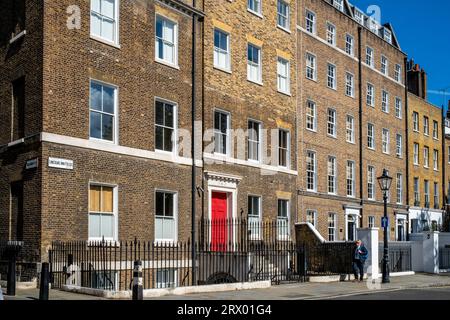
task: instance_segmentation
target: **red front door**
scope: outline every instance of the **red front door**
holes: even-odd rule
[[[228,210],[227,193],[214,192],[212,193],[211,214],[211,251],[225,251],[228,238]]]

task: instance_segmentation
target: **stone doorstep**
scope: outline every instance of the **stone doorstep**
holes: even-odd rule
[[[167,289],[149,289],[143,291],[144,298],[155,298],[170,295],[182,295],[204,293],[209,293],[230,291],[260,289],[266,289],[271,287],[271,281],[259,281],[257,282],[239,283],[208,285],[200,286],[182,287]],[[61,288],[64,291],[95,296],[108,299],[132,299],[132,291],[110,291],[98,289],[84,288],[77,286],[65,285]]]

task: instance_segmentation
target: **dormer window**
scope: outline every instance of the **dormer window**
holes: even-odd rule
[[[392,32],[386,28],[384,28],[384,37],[385,41],[386,41],[391,44],[392,44]]]
[[[355,13],[354,15],[355,19],[359,24],[363,25],[364,23],[364,15],[360,10],[356,9],[355,9]]]
[[[343,11],[344,8],[343,4],[343,0],[334,0],[333,3],[336,8],[341,11]]]
[[[372,18],[368,18],[368,26],[370,30],[374,33],[378,34],[379,28],[379,26],[377,22]]]

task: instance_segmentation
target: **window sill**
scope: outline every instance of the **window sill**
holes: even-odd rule
[[[94,142],[107,144],[110,145],[117,145],[119,144],[115,141],[112,141],[106,140],[95,138],[89,137],[89,140]]]
[[[282,94],[286,96],[292,97],[291,93],[290,92],[286,92],[278,90],[277,89],[278,93]]]
[[[157,153],[169,156],[175,156],[175,155],[174,151],[168,151],[157,149],[155,147],[155,153]]]
[[[25,36],[27,32],[25,31],[27,30],[24,30],[22,31],[10,39],[9,44],[12,44],[20,39]]]
[[[355,96],[353,95],[347,95],[346,93],[346,97],[348,97],[354,99],[355,99]]]
[[[91,39],[96,41],[107,45],[118,49],[121,49],[121,46],[118,44],[114,42],[109,41],[109,40],[98,37],[94,35],[90,35],[90,37]]]
[[[213,68],[219,71],[224,72],[229,74],[233,74],[232,73],[231,69],[225,69],[218,66],[213,66]]]
[[[377,149],[368,147],[367,149],[371,151],[374,151],[375,153],[376,150]]]
[[[263,86],[263,82],[260,82],[252,80],[248,78],[247,79],[248,81],[252,83],[256,84],[260,86]]]
[[[277,24],[277,28],[289,34],[293,33],[291,31],[291,30],[288,29],[284,27]]]
[[[165,66],[178,70],[180,70],[180,68],[177,64],[173,64],[169,62],[156,58],[155,61],[156,62]]]
[[[318,82],[317,78],[310,78],[306,76],[306,79],[312,81],[316,82],[317,84]]]
[[[336,139],[337,141],[337,136],[332,136],[334,135],[327,134],[328,139],[329,138]]]
[[[355,145],[357,144],[353,141],[345,141],[348,143],[354,145]]]
[[[264,19],[263,15],[262,14],[252,10],[248,8],[247,7],[247,11],[252,14],[258,17],[259,18]]]
[[[317,133],[317,130],[313,130],[313,129],[306,128],[306,130],[313,133]]]
[[[337,92],[337,88],[335,88],[327,86],[328,89],[332,90]]]

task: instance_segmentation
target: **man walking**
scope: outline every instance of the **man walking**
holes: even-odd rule
[[[364,277],[364,264],[368,257],[368,250],[363,244],[361,240],[357,240],[355,244],[356,245],[354,250],[353,257],[353,270],[355,278],[354,282],[358,282],[358,275],[359,277],[359,281],[362,282]]]

